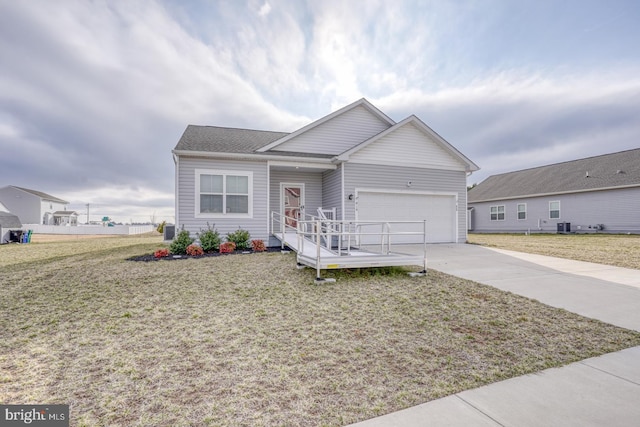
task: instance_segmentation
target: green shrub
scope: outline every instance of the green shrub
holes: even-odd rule
[[[171,253],[176,254],[186,254],[187,247],[193,243],[194,239],[190,237],[189,231],[183,229],[179,233],[172,243],[171,242],[170,249]]]
[[[206,252],[218,251],[221,241],[218,231],[211,227],[207,224],[207,230],[202,231],[198,234],[202,249]]]
[[[237,250],[247,250],[250,246],[250,233],[247,231],[240,228],[236,232],[228,233],[227,237],[227,241],[235,243]]]

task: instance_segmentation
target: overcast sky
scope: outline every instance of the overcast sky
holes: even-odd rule
[[[413,113],[482,168],[469,178],[469,185],[493,174],[640,147],[640,1],[518,0],[443,1],[335,0],[120,1],[0,0],[0,186],[16,185],[43,191],[72,202],[70,207],[82,214],[90,202],[92,217],[110,216],[120,221],[147,221],[152,217],[173,221],[174,167],[171,153],[187,124],[215,125],[290,132],[364,96],[397,122]]]

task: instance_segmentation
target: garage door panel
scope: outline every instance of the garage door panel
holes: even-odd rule
[[[395,193],[359,192],[357,200],[357,220],[362,221],[427,221],[427,241],[431,243],[450,242],[456,242],[455,229],[456,205],[454,196]],[[395,224],[393,231],[422,231],[424,225],[418,224]],[[422,236],[397,236],[391,241],[398,243],[422,243]],[[380,241],[371,242],[371,238],[367,238],[364,243],[377,243]]]

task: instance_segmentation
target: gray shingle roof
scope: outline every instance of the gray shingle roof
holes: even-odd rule
[[[34,195],[39,197],[44,200],[60,203],[68,204],[69,202],[50,195],[46,193],[38,191],[20,187],[16,186],[13,186],[13,187]]]
[[[257,152],[256,150],[290,134],[282,132],[278,132],[210,126],[188,125],[175,148],[176,151],[186,151],[220,153],[227,153],[288,156],[322,158],[330,158],[334,156],[304,153],[286,152]]]
[[[468,193],[468,203],[536,195],[594,190],[606,188],[640,185],[640,148],[631,150],[560,163],[529,169],[491,176],[473,188]]]
[[[0,211],[0,227],[6,230],[9,229],[21,229],[22,225],[19,219],[16,215],[6,212]]]
[[[188,125],[175,148],[176,150],[231,153],[253,153],[255,150],[289,134],[287,133],[242,129],[207,126]]]

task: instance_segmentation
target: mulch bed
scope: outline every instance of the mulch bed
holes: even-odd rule
[[[229,253],[210,252],[202,255],[197,256],[185,255],[178,255],[170,254],[166,257],[156,258],[153,254],[149,254],[127,258],[127,260],[132,261],[148,262],[166,260],[166,261],[181,260],[193,258],[199,258],[214,257],[232,255],[243,255],[257,253],[261,252],[255,252],[251,250],[236,250],[236,251]],[[278,247],[267,247],[264,252],[280,252],[282,248]]]

